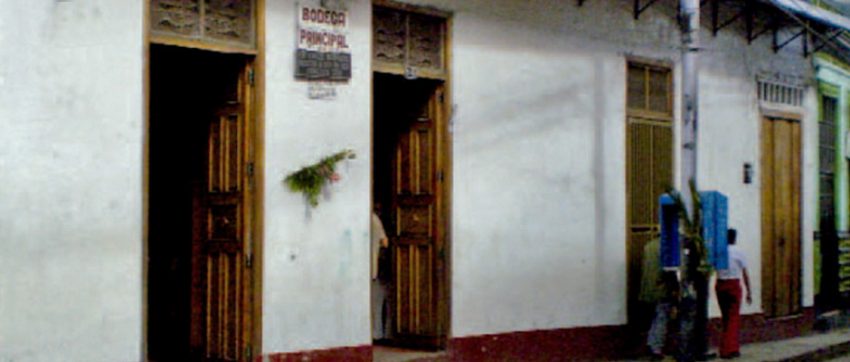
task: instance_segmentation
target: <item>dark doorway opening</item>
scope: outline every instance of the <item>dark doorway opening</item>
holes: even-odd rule
[[[416,349],[437,350],[445,347],[448,324],[448,311],[446,213],[444,174],[446,119],[443,104],[444,84],[441,80],[419,79],[412,80],[396,75],[374,73],[373,162],[373,199],[389,239],[389,247],[379,261],[379,279],[386,289],[377,293],[373,284],[373,318],[387,318],[387,323],[373,322],[373,335],[375,343]],[[375,294],[387,295],[385,308]],[[385,326],[382,331],[377,330],[381,324]]]
[[[836,164],[836,126],[838,103],[836,98],[824,95],[821,99],[821,111],[819,123],[819,142],[818,146],[819,162],[819,230],[818,237],[815,242],[819,242],[820,262],[820,284],[815,297],[815,304],[817,316],[828,316],[841,307],[839,301],[839,240],[836,219],[835,206]],[[821,319],[824,323],[828,319]]]
[[[242,351],[233,350],[241,343],[239,325],[211,324],[203,317],[211,304],[199,303],[198,295],[205,293],[214,300],[223,290],[207,290],[199,279],[212,278],[219,265],[212,266],[198,256],[198,242],[203,229],[208,227],[205,215],[199,217],[199,190],[205,189],[210,178],[210,133],[221,105],[233,103],[239,91],[238,79],[246,64],[246,57],[170,46],[152,45],[150,51],[149,200],[148,231],[148,307],[147,350],[150,361],[240,360]],[[218,337],[212,344],[204,335]],[[199,274],[200,269],[212,271],[208,274]]]

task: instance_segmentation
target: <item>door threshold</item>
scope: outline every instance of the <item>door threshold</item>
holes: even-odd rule
[[[448,354],[444,351],[438,351],[434,352],[428,351],[415,350],[379,345],[373,345],[373,361],[378,362],[415,362],[438,361],[448,361]]]
[[[769,321],[778,322],[786,321],[801,318],[804,316],[802,312],[796,312],[796,313],[783,316],[768,317],[764,318]]]
[[[822,313],[818,315],[817,314],[817,318],[828,318],[837,317],[841,315],[841,310],[837,309],[831,309]]]

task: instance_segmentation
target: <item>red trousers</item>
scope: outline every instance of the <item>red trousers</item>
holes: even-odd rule
[[[739,279],[734,279],[722,280],[718,279],[716,285],[716,293],[722,316],[723,329],[720,342],[719,353],[721,357],[725,357],[739,351],[740,315],[740,310],[742,295],[742,291]]]

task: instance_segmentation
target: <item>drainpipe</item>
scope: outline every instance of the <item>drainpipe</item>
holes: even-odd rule
[[[699,45],[700,0],[680,0],[680,19],[682,30],[682,82],[683,100],[682,104],[681,153],[681,185],[682,197],[688,209],[688,214],[693,215],[693,207],[689,182],[696,182],[697,152],[698,92],[698,84],[697,61]]]
[[[680,186],[681,194],[689,215],[695,215],[690,186],[692,182],[697,191],[697,145],[698,123],[698,63],[700,20],[700,0],[680,0],[680,23],[682,35],[682,91],[683,97],[682,108],[681,149],[681,181]],[[704,360],[708,350],[707,325],[708,293],[708,276],[698,271],[699,259],[686,257],[685,272],[683,276],[683,286],[688,290],[683,290],[681,310],[684,321],[682,335],[687,340],[680,356],[682,360]],[[690,256],[695,252],[688,252]]]

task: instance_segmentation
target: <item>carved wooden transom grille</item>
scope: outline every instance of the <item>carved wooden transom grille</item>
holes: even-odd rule
[[[152,0],[151,7],[151,31],[153,36],[198,41],[206,43],[226,45],[235,45],[247,48],[255,48],[255,0]]]
[[[373,60],[380,65],[388,66],[392,68],[403,69],[413,68],[417,71],[443,73],[445,68],[444,48],[446,33],[446,22],[445,18],[423,14],[414,13],[396,9],[380,7],[375,7],[373,15]]]

